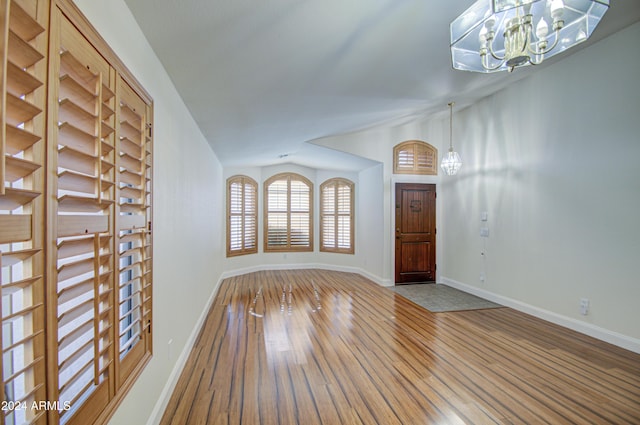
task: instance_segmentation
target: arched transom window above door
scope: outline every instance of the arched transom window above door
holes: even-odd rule
[[[425,142],[417,140],[408,140],[395,146],[393,151],[394,159],[394,165],[393,174],[400,174],[437,175],[438,171],[438,158],[437,149],[433,146]]]

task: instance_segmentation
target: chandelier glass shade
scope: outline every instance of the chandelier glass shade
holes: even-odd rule
[[[450,142],[450,146],[448,152],[442,159],[441,164],[441,168],[448,176],[455,175],[462,166],[462,162],[460,157],[458,153],[453,150],[452,141],[452,109],[455,102],[450,102],[448,105],[450,109],[450,130],[449,134]]]
[[[450,24],[452,64],[455,69],[487,73],[506,70],[512,71],[515,67],[540,64],[544,60],[568,49],[588,39],[608,9],[610,0],[479,0]]]

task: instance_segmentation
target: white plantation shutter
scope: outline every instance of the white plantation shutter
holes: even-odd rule
[[[227,231],[227,256],[241,255],[257,252],[257,183],[252,179],[246,176],[232,176],[227,181],[227,206],[228,210]]]
[[[290,173],[275,175],[265,182],[265,251],[313,251],[312,201],[312,183],[301,175]]]
[[[324,182],[321,186],[321,193],[320,198],[321,202],[320,235],[321,233],[320,251],[346,253],[354,253],[354,227],[353,223],[354,219],[354,183],[348,180],[336,178]]]

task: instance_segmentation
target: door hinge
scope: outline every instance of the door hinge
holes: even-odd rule
[[[437,271],[437,264],[435,264],[434,270]]]
[[[438,235],[437,234],[437,228],[434,229],[434,234]]]

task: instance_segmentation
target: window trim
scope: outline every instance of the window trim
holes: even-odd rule
[[[265,181],[263,191],[264,195],[263,212],[263,220],[264,252],[312,252],[314,249],[314,202],[313,183],[305,177],[296,173],[286,172],[274,175]],[[269,200],[269,186],[274,182],[279,180],[287,180],[287,206],[286,210],[287,218],[287,241],[286,245],[280,246],[269,246]],[[308,212],[309,218],[309,246],[291,246],[291,181],[300,181],[309,187],[309,208]]]
[[[320,217],[320,251],[347,254],[355,254],[354,236],[355,218],[354,208],[355,204],[355,184],[350,180],[343,178],[332,178],[322,183],[320,187],[320,209],[319,213]],[[335,222],[334,229],[335,231],[334,240],[338,241],[339,237],[338,218],[342,216],[346,216],[346,214],[339,214],[338,209],[338,188],[341,186],[347,186],[350,190],[350,200],[349,219],[350,223],[349,236],[349,248],[331,247],[325,246],[324,235],[324,224],[327,217],[332,217]],[[334,195],[336,198],[334,202],[334,211],[330,214],[325,214],[324,205],[324,190],[332,185],[336,189]]]
[[[227,216],[226,225],[227,237],[226,254],[229,257],[258,253],[258,183],[250,177],[245,175],[235,175],[227,179]],[[239,214],[242,218],[241,234],[242,244],[242,249],[231,250],[231,218],[232,214],[231,209],[231,186],[237,183],[241,184],[242,190],[242,212]],[[255,225],[252,233],[253,238],[255,242],[253,248],[246,248],[245,243],[247,232],[245,221],[247,217],[253,217]],[[253,214],[247,214],[246,211],[245,195],[246,185],[250,185],[253,191],[255,201]]]

